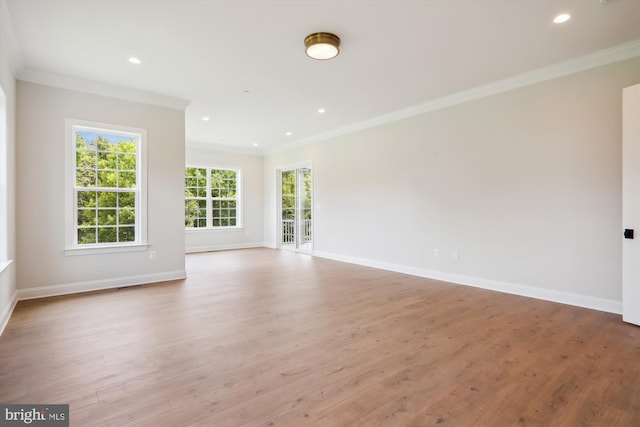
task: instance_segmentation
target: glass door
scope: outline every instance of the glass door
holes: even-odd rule
[[[281,170],[279,174],[280,182],[280,216],[279,220],[280,248],[308,252],[312,251],[313,235],[312,200],[312,178],[311,167]]]

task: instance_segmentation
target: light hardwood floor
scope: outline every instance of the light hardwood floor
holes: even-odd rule
[[[598,426],[640,426],[640,328],[623,323],[616,315],[445,283],[276,250],[256,249],[189,255],[187,261],[188,280],[114,290],[20,302],[0,342],[0,403],[70,403],[72,426]]]

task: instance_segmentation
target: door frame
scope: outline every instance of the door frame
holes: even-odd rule
[[[315,215],[314,202],[315,198],[314,191],[314,178],[313,161],[303,161],[275,167],[276,195],[276,248],[297,252],[306,253],[312,253],[314,249],[315,231]],[[311,170],[311,244],[309,250],[287,247],[283,247],[282,234],[282,189],[281,176],[282,172],[295,170],[305,168]]]
[[[622,209],[623,213],[622,224],[624,229],[634,230],[633,238],[624,238],[622,244],[623,320],[640,326],[640,84],[623,89],[623,145],[622,168],[623,185],[622,192],[623,198]]]

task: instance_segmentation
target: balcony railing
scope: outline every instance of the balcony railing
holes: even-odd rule
[[[295,220],[282,220],[282,244],[295,244],[295,237],[296,233],[295,226]],[[304,240],[300,243],[308,243],[312,241],[312,220],[303,220]]]

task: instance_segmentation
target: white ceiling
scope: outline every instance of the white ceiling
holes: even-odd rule
[[[53,73],[161,94],[191,101],[186,111],[186,140],[258,152],[304,139],[488,83],[628,42],[640,39],[640,0],[441,0],[405,1],[293,0],[289,1],[139,0],[6,0],[18,51],[19,76],[31,71]],[[342,40],[340,56],[330,61],[314,61],[304,55],[303,38],[316,31],[335,32]],[[573,18],[564,25],[552,24],[553,16],[567,10]],[[127,62],[130,55],[142,59],[141,66]],[[327,109],[325,114],[316,113],[320,107]]]

